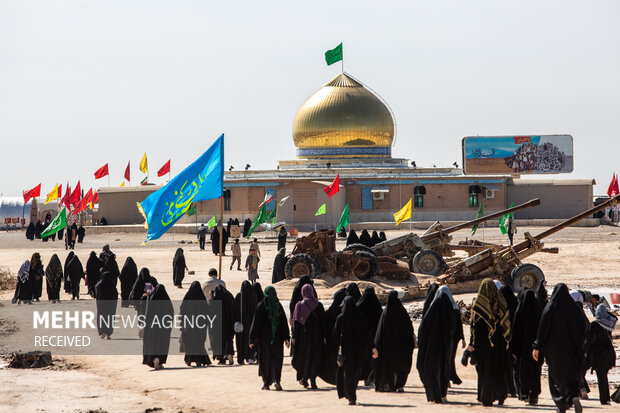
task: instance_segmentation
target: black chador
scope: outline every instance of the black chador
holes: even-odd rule
[[[32,256],[30,262],[30,278],[33,284],[33,300],[38,301],[42,294],[42,289],[44,272],[44,268],[41,259],[40,254],[35,252]]]
[[[341,314],[338,317],[333,331],[334,339],[338,345],[339,353],[342,358],[342,363],[339,365],[337,375],[337,390],[339,398],[346,398],[350,404],[356,404],[356,391],[358,382],[362,377],[362,369],[364,361],[370,353],[370,347],[369,333],[364,316],[357,307],[353,297],[347,296],[343,301]]]
[[[272,273],[272,285],[286,278],[285,273],[285,267],[288,260],[285,254],[285,248],[281,248],[275,258],[274,261]]]
[[[455,345],[462,336],[462,327],[460,317],[455,309],[450,295],[439,289],[423,317],[418,333],[418,350],[416,367],[426,392],[427,401],[438,403],[445,401],[450,380],[453,374],[455,350]]]
[[[588,321],[583,311],[570,296],[568,288],[564,283],[556,284],[550,299],[542,313],[536,339],[534,343],[534,348],[539,351],[539,361],[543,355],[548,365],[550,393],[559,411],[564,412],[570,408],[575,402],[579,403],[580,380],[582,379],[584,371],[584,345],[589,325]]]
[[[220,250],[219,239],[220,241],[220,236],[219,229],[215,226],[212,233],[210,238],[212,246],[212,250],[213,254],[218,255]],[[224,251],[224,246],[222,246],[222,251]]]
[[[487,278],[480,285],[478,294],[472,307],[471,320],[471,334],[470,345],[473,349],[477,360],[476,369],[478,376],[478,400],[485,406],[491,406],[495,400],[502,405],[510,388],[506,372],[510,371],[509,367],[508,344],[510,333],[510,325],[509,312],[504,298],[492,280]]]
[[[371,349],[374,344],[373,342],[382,311],[382,307],[372,286],[367,286],[356,305],[363,315],[369,332],[368,337],[369,341],[368,345]],[[360,380],[364,380],[366,385],[374,384],[374,361],[372,358],[370,350],[363,362],[362,373]]]
[[[272,286],[268,286],[265,290],[265,296],[257,306],[253,321],[250,327],[250,340],[256,350],[259,364],[259,374],[263,380],[263,389],[268,390],[271,384],[275,385],[276,390],[281,390],[280,380],[283,361],[283,344],[290,340],[289,330],[286,316],[277,296],[276,291]]]
[[[333,334],[327,334],[325,351],[323,354],[323,359],[319,373],[320,378],[329,384],[336,385],[338,365],[337,367],[338,342],[334,338]],[[343,301],[346,296],[346,288],[341,288],[334,293],[333,300],[330,306],[325,312],[325,318],[326,330],[328,333],[333,331],[335,326],[337,317],[339,316],[342,310],[341,306]]]
[[[258,303],[258,299],[249,281],[245,280],[241,285],[241,289],[234,299],[233,304],[233,312],[234,322],[238,325],[243,325],[242,331],[235,333],[235,338],[237,353],[237,360],[239,364],[255,360],[255,351],[250,348],[250,326],[254,316]]]
[[[69,263],[74,256],[75,255],[73,251],[70,251],[67,256],[65,260],[63,269],[64,279],[64,291],[67,293],[71,293],[71,283],[68,272]]]
[[[158,283],[156,278],[150,275],[149,269],[145,267],[141,269],[139,274],[135,281],[129,296],[129,305],[134,307],[139,315],[144,315],[146,308],[146,301],[148,294],[148,289],[152,292]]]
[[[516,389],[519,399],[527,402],[531,405],[536,405],[541,391],[541,376],[542,358],[537,361],[532,358],[532,354],[533,344],[536,338],[541,314],[534,291],[526,289],[519,293],[518,304],[513,322],[510,343],[510,349],[514,362],[514,368]]]
[[[103,262],[97,255],[94,251],[91,251],[88,259],[86,265],[86,274],[88,290],[88,294],[94,296],[94,291],[95,287],[99,280],[101,275],[101,269],[103,266]]]
[[[366,229],[363,229],[359,239],[359,242],[367,247],[372,247],[372,241],[371,236]]]
[[[67,268],[65,272],[65,277],[69,278],[72,297],[72,299],[79,299],[80,285],[81,280],[85,278],[84,270],[82,264],[77,255],[74,255],[69,262]]]
[[[55,253],[51,258],[49,262],[45,271],[46,283],[48,299],[53,302],[60,301],[60,293],[63,276],[63,270],[62,265],[57,255]]]
[[[208,306],[206,298],[203,292],[199,281],[193,281],[186,294],[180,307],[181,318],[182,322],[181,333],[181,351],[185,352],[184,362],[189,366],[194,363],[198,366],[203,366],[210,365],[211,362],[206,350],[205,346],[208,322],[205,318],[208,310]]]
[[[213,334],[209,334],[210,343],[214,353],[214,357],[220,362],[217,364],[225,364],[227,359],[231,365],[233,362],[234,348],[233,344],[234,334],[234,328],[233,305],[234,298],[230,292],[222,285],[218,285],[213,291],[213,296],[212,300],[221,302],[222,319],[221,320],[221,341],[217,343]]]
[[[412,363],[412,354],[415,347],[415,338],[412,323],[406,310],[400,301],[396,291],[391,291],[388,296],[388,300],[379,321],[374,341],[374,347],[377,354],[375,376],[375,386],[377,391],[402,391],[410,371]]]
[[[361,293],[356,283],[353,282],[349,284],[348,285],[346,289],[347,296],[351,296],[356,304],[361,297]]]
[[[115,254],[110,252],[107,256],[104,256],[102,270],[101,268],[101,273],[106,272],[110,272],[113,277],[114,286],[117,286],[118,279],[120,275],[120,271],[117,263]],[[102,256],[100,253],[100,259]]]
[[[373,232],[371,238],[371,247],[372,247],[381,242],[381,240],[376,230],[374,231]]]
[[[120,283],[121,289],[121,307],[129,307],[130,303],[130,294],[133,286],[135,282],[138,277],[137,266],[132,258],[133,257],[127,257],[119,276]]]
[[[96,299],[98,333],[101,338],[110,338],[113,332],[113,319],[116,312],[118,297],[118,292],[115,286],[114,279],[114,275],[109,271],[104,272],[95,286],[94,291],[94,295]]]
[[[313,286],[306,284],[301,289],[302,300],[296,304],[293,314],[293,323],[292,334],[294,343],[293,352],[293,357],[291,363],[297,373],[297,379],[302,386],[307,387],[310,379],[310,385],[312,389],[316,389],[316,378],[320,371],[323,358],[324,348],[324,344],[326,336],[325,325],[325,312],[323,307],[316,297]]]
[[[346,245],[356,244],[360,242],[359,238],[356,233],[355,230],[351,229],[347,238]]]
[[[313,289],[316,297],[316,291],[313,286],[314,281],[307,275],[302,275],[296,284],[293,290],[291,299],[289,304],[290,318],[292,319],[295,309],[297,303],[302,300],[301,290],[305,284],[310,284]]]
[[[147,302],[145,316],[145,324],[143,342],[143,361],[142,363],[159,370],[166,363],[169,349],[172,326],[169,322],[165,321],[174,318],[174,310],[171,301],[165,288],[162,284],[158,284]]]
[[[178,287],[182,287],[182,282],[184,278],[185,274],[185,270],[187,269],[184,254],[183,248],[178,248],[175,253],[173,260],[173,284]]]

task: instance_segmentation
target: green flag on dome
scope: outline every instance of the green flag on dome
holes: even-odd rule
[[[343,61],[343,50],[342,43],[340,43],[336,48],[329,50],[325,52],[325,59],[328,66],[339,61]]]

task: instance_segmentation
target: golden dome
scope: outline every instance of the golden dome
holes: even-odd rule
[[[337,76],[312,95],[301,107],[295,117],[293,125],[293,137],[298,157],[304,158],[339,157],[389,157],[394,136],[394,122],[391,112],[382,99],[345,73]]]

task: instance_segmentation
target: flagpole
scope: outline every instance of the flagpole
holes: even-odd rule
[[[220,196],[220,220],[219,253],[219,269],[218,273],[219,279],[221,279],[222,263],[222,250],[223,228],[223,219],[224,203],[224,199],[223,194],[221,198]]]
[[[342,53],[341,66],[342,73],[344,74],[344,59],[343,46],[342,44],[341,53]]]

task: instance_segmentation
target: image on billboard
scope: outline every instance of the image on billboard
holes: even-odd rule
[[[530,136],[467,137],[462,139],[463,162],[464,174],[546,174],[569,173],[573,171],[573,139],[571,135],[532,135]]]

